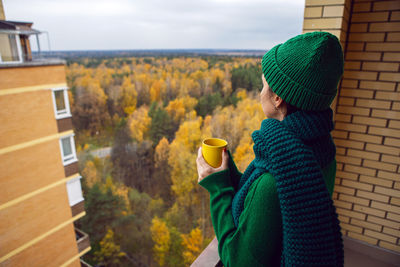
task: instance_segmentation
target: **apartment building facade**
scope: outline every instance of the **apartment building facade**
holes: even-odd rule
[[[85,216],[84,205],[80,181],[81,177],[78,172],[78,163],[75,148],[65,71],[65,61],[57,59],[48,59],[32,60],[29,36],[40,34],[40,31],[32,29],[32,23],[9,21],[5,20],[2,3],[0,1],[0,189],[0,266],[81,266],[80,257],[90,250],[90,243],[87,235],[74,226],[74,222]]]

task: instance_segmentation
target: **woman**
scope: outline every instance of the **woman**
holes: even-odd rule
[[[260,95],[261,104],[266,117],[259,129],[252,134],[255,158],[243,174],[239,173],[228,152],[224,150],[222,166],[214,169],[205,162],[199,149],[197,161],[199,184],[209,191],[211,215],[216,236],[218,240],[218,250],[223,266],[343,266],[343,247],[338,219],[331,199],[336,171],[335,148],[330,133],[333,129],[332,113],[330,106],[337,93],[337,86],[343,72],[343,55],[340,43],[336,37],[326,32],[314,32],[297,36],[273,48],[265,54],[262,60],[262,76],[263,88]]]

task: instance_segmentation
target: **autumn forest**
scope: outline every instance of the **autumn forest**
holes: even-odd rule
[[[86,216],[81,219],[78,226],[90,236],[92,250],[84,257],[87,262],[95,265],[118,266],[189,266],[214,237],[209,210],[209,197],[207,191],[197,184],[196,156],[202,139],[209,137],[219,137],[228,140],[230,151],[239,169],[243,171],[253,158],[251,133],[258,128],[264,117],[258,98],[261,87],[260,59],[246,57],[211,56],[96,58],[77,58],[67,62],[67,77],[77,151],[85,201]]]

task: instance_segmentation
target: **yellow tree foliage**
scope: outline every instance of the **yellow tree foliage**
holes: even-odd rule
[[[194,262],[201,252],[203,244],[203,236],[202,232],[199,228],[195,228],[189,233],[191,234],[181,234],[182,240],[182,245],[184,249],[183,254],[184,262],[186,266],[188,266]]]
[[[87,186],[92,187],[95,183],[100,181],[100,179],[98,175],[97,170],[93,161],[89,160],[85,163],[85,166],[82,172],[83,177],[85,178],[86,184]]]
[[[98,262],[102,263],[106,266],[119,265],[121,262],[121,260],[126,254],[120,250],[120,246],[116,244],[115,245],[114,236],[114,232],[109,227],[106,234],[100,242],[100,250],[95,252],[94,254],[95,258]]]
[[[166,110],[172,118],[174,121],[179,123],[185,116],[185,114],[193,110],[197,104],[198,100],[192,97],[186,96],[185,97],[177,98],[174,100],[170,101],[166,108]]]
[[[137,92],[136,92],[134,84],[132,84],[131,80],[129,77],[125,77],[121,87],[121,106],[126,115],[130,115],[135,111],[137,102]]]
[[[146,136],[150,126],[151,122],[151,118],[148,114],[148,107],[146,106],[142,106],[134,112],[133,112],[129,118],[128,123],[130,131],[132,138],[133,138],[139,142],[142,142]]]
[[[163,137],[155,149],[155,166],[156,168],[160,168],[161,167],[160,164],[162,164],[164,162],[168,162],[169,150],[169,144],[168,140],[164,137]]]
[[[247,167],[254,158],[253,147],[253,142],[250,135],[245,135],[240,141],[239,145],[238,145],[234,154],[233,155],[235,162],[236,166],[238,167],[239,171],[244,172]]]
[[[161,101],[161,99],[165,96],[166,88],[166,84],[164,80],[162,79],[160,79],[153,82],[150,89],[150,98],[152,102],[156,102]]]
[[[170,246],[171,241],[170,238],[170,233],[166,223],[157,217],[152,218],[152,224],[150,228],[151,234],[152,239],[154,243],[153,251],[154,251],[155,258],[157,262],[160,266],[163,266],[165,262],[166,254],[168,253]]]

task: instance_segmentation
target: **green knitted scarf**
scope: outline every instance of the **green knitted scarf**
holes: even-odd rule
[[[281,262],[281,266],[344,266],[343,245],[339,223],[336,212],[323,178],[322,169],[334,159],[335,153],[335,146],[330,135],[333,128],[332,111],[329,109],[321,112],[305,111],[298,111],[288,116],[281,122],[274,119],[267,119],[263,121],[260,130],[253,132],[255,158],[246,170],[240,180],[238,190],[232,202],[232,212],[236,226],[238,225],[239,217],[243,210],[244,200],[252,183],[265,172],[271,173],[275,178],[282,217],[283,229],[283,248]]]

